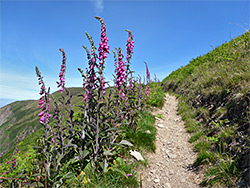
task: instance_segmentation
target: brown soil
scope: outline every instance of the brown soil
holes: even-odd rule
[[[156,149],[155,153],[151,153],[147,154],[148,163],[148,167],[140,171],[138,174],[141,175],[142,185],[143,188],[198,188],[202,180],[202,176],[200,172],[194,171],[191,167],[193,163],[197,156],[197,154],[193,152],[192,145],[188,141],[191,135],[185,131],[184,123],[179,115],[177,115],[177,106],[178,102],[176,98],[167,94],[166,94],[164,107],[153,112],[154,115],[159,114],[163,114],[164,119],[157,118],[156,122],[156,126],[158,130],[156,141]]]

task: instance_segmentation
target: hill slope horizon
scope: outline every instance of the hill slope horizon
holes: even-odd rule
[[[22,140],[26,137],[34,133],[42,127],[39,122],[38,114],[40,111],[38,102],[40,100],[23,100],[21,101],[16,101],[6,105],[0,109],[0,158],[4,156],[10,156],[13,150],[18,138],[18,140]],[[78,95],[82,91],[81,87],[73,87],[68,89],[72,95]],[[57,91],[52,94],[54,98],[58,98],[61,92]],[[81,98],[77,97],[76,96],[73,102],[77,103],[81,102]]]
[[[202,56],[195,58],[187,65],[173,72],[163,80],[162,84],[166,92],[172,92],[179,97],[179,111],[186,123],[187,131],[193,134],[189,142],[194,143],[194,148],[199,154],[195,165],[207,164],[207,169],[203,184],[206,185],[224,187],[235,187],[242,185],[250,186],[250,91],[250,34],[248,30],[242,35],[230,41],[223,44],[212,51]],[[240,180],[242,176],[244,180]]]
[[[15,99],[10,99],[4,98],[0,98],[0,108],[7,106],[7,105],[12,103],[19,100]]]

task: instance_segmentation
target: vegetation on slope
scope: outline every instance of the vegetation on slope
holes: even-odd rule
[[[5,158],[9,158],[13,152],[16,144],[21,141],[25,143],[21,145],[20,150],[24,152],[28,150],[26,146],[27,144],[32,146],[36,145],[36,140],[40,137],[42,133],[41,128],[42,128],[39,122],[39,117],[36,115],[39,113],[39,109],[38,100],[27,100],[25,101],[17,101],[10,104],[0,109],[2,114],[6,115],[4,118],[7,120],[0,125],[0,162]],[[162,107],[164,103],[164,92],[161,87],[159,83],[152,82],[150,86],[150,91],[147,103],[151,106],[158,107]],[[68,88],[70,92],[73,97],[72,102],[76,106],[82,104],[82,98],[79,96],[82,92],[82,88],[78,87],[73,88]],[[52,95],[55,99],[59,99],[60,95],[60,91],[55,91]],[[105,90],[108,92],[108,89]]]
[[[198,57],[192,60],[187,66],[179,68],[164,79],[163,84],[165,91],[173,92],[179,96],[179,111],[182,115],[186,123],[187,131],[194,133],[189,142],[194,143],[195,149],[199,154],[195,165],[205,164],[209,167],[204,178],[203,185],[216,186],[220,187],[223,186],[234,187],[238,184],[241,185],[246,184],[250,185],[250,116],[249,112],[250,108],[250,35],[249,31],[242,35],[216,48],[212,51],[203,56]]]
[[[123,148],[119,151],[121,155],[115,159],[111,167],[115,169],[120,169],[128,174],[133,174],[133,176],[126,178],[118,171],[114,171],[110,170],[106,173],[101,173],[103,172],[96,173],[90,169],[85,169],[83,174],[77,177],[73,177],[64,184],[70,184],[76,187],[82,187],[79,185],[83,182],[79,180],[85,180],[89,183],[83,184],[84,187],[98,187],[102,186],[106,187],[110,186],[115,187],[123,187],[127,186],[132,187],[138,187],[139,185],[136,178],[136,169],[138,165],[142,164],[146,165],[148,163],[136,162],[131,158],[129,153],[129,148]],[[16,158],[18,168],[9,175],[13,177],[17,177],[20,172],[24,169],[32,171],[34,163],[35,158],[37,158],[37,154],[35,148],[39,139],[44,134],[41,128],[28,135],[20,134],[23,136],[18,144],[19,151],[17,154],[11,155],[13,153],[14,147],[7,153],[10,155],[4,155],[2,166],[0,164],[0,171],[3,172],[8,170],[11,164],[11,163],[7,161],[12,161]],[[132,143],[133,143],[134,147],[130,149],[134,149],[144,154],[147,152],[153,152],[155,149],[156,129],[154,125],[156,119],[148,112],[144,112],[138,122],[138,126],[136,131],[125,126],[122,139],[125,139]],[[159,97],[157,92],[163,93],[159,83],[152,83],[149,95],[149,97],[152,101],[156,101],[150,106],[155,106],[161,108],[161,106],[156,104],[161,104],[164,100],[164,96]],[[69,88],[75,96],[79,95],[82,88]],[[53,94],[55,98],[59,97],[59,91]],[[32,186],[41,186],[41,184],[33,183],[35,184],[29,184]],[[30,173],[30,182],[34,179]],[[81,102],[76,100],[75,103]],[[35,103],[39,103],[36,100]],[[15,118],[15,113],[13,115]],[[23,102],[19,101],[18,103]]]
[[[5,118],[5,122],[0,125],[0,163],[3,158],[9,158],[13,151],[16,143],[22,140],[27,136],[36,134],[35,132],[42,127],[39,122],[39,117],[36,115],[39,113],[39,109],[38,100],[27,100],[25,101],[17,101],[6,106],[1,109],[1,113],[6,114]],[[81,97],[76,97],[82,92],[82,88],[69,88],[70,93],[74,96],[72,103],[76,104],[80,104],[82,100]],[[51,95],[56,99],[58,99],[60,95],[59,91],[56,92]]]

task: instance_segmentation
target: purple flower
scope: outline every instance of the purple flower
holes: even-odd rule
[[[42,111],[37,115],[40,117],[44,115],[44,111]]]
[[[134,45],[133,37],[134,37],[131,32],[132,31],[126,30],[129,34],[129,38],[128,36],[126,47],[127,45],[127,57],[126,55],[127,62],[129,62],[132,56]]]
[[[122,91],[122,97],[125,98],[126,96]]]
[[[47,118],[50,118],[52,115],[47,112],[46,113]]]
[[[39,103],[39,105],[42,105],[44,102],[43,97],[41,97]]]
[[[99,55],[98,59],[100,60],[100,65],[103,66],[104,62],[107,57],[107,53],[110,53],[109,48],[108,42],[109,40],[106,35],[106,26],[103,20],[104,19],[99,18],[100,22],[102,23],[101,34],[101,42],[100,40],[98,51],[99,51]]]
[[[87,95],[85,93],[84,95],[83,102],[87,99]]]
[[[9,174],[9,171],[7,171],[6,174]]]
[[[62,94],[63,90],[63,87],[61,87],[60,91]]]
[[[105,77],[101,76],[101,81],[102,91],[105,97],[106,94],[105,89],[105,83],[104,78]]]
[[[40,109],[44,107],[44,104],[43,104],[39,107]]]
[[[43,77],[42,77],[40,72],[36,66],[36,73],[38,77],[39,83],[40,86],[41,84],[41,88],[40,95],[45,95],[41,97],[40,98],[39,103],[37,103],[41,106],[39,107],[40,109],[43,108],[41,112],[37,115],[42,118],[40,118],[40,123],[42,123],[43,124],[46,117],[46,121],[48,124],[48,119],[52,116],[47,112],[50,112],[49,105],[49,94],[45,89],[45,85],[43,81]],[[45,114],[46,112],[46,116]]]
[[[43,125],[45,118],[45,116],[42,116],[40,119],[40,123],[42,123]]]
[[[144,62],[146,65],[146,76],[149,83],[150,80],[150,75],[148,67],[146,62]]]
[[[122,59],[123,59],[123,55],[121,51],[121,49],[119,49],[118,54],[118,66],[117,66],[115,71],[116,73],[116,86],[118,89],[119,91],[120,89],[120,88],[123,82],[124,82],[126,69],[125,68],[125,64]]]
[[[132,174],[128,174],[126,175],[127,177],[132,176]]]
[[[146,91],[146,96],[148,96],[149,92],[149,87],[150,87],[148,83]]]
[[[60,48],[59,50],[62,52],[63,56],[62,64],[61,67],[59,75],[59,80],[61,81],[57,82],[58,86],[57,86],[58,88],[61,87],[60,92],[63,92],[63,89],[65,84],[65,80],[66,64],[66,55],[63,49]]]

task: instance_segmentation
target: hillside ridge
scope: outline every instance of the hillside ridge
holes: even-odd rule
[[[162,84],[165,90],[173,93],[179,98],[179,112],[183,117],[188,132],[193,134],[189,141],[194,144],[194,150],[199,153],[196,161],[196,165],[203,165],[207,168],[203,184],[209,186],[226,186],[230,187],[243,186],[250,186],[250,112],[250,34],[248,30],[242,35],[216,48],[212,51],[202,56],[195,58],[187,65],[178,69],[165,78]]]

